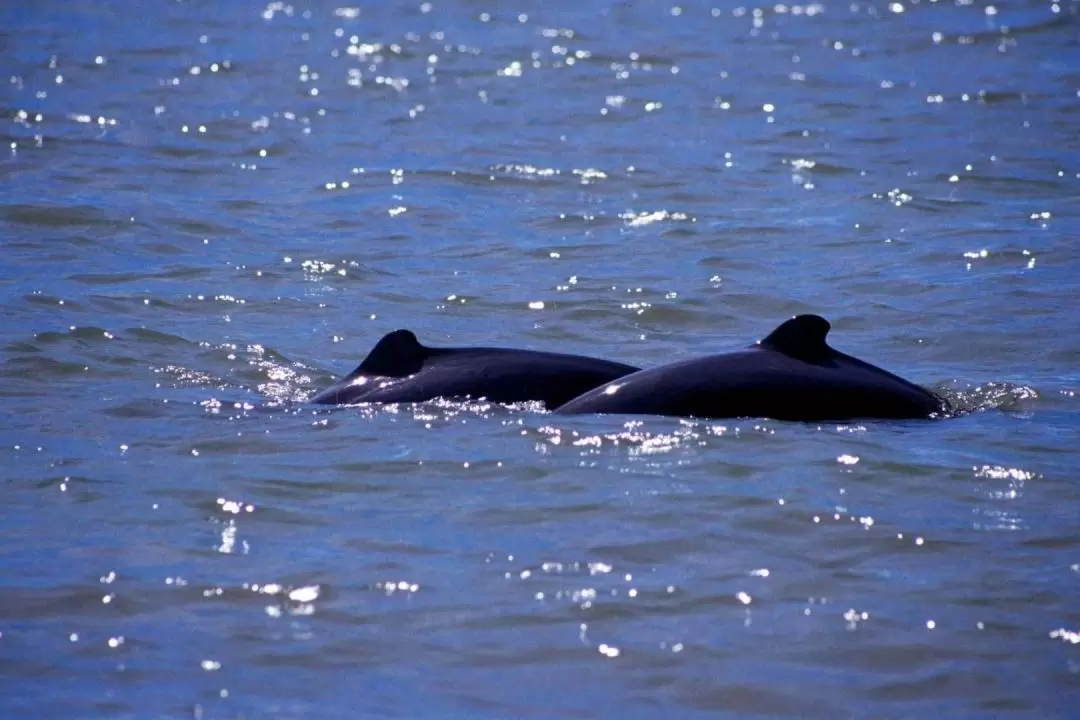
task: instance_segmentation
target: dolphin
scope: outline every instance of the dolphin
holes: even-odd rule
[[[801,315],[784,322],[764,339],[746,349],[677,362],[645,370],[615,380],[591,390],[556,409],[559,414],[601,413],[682,416],[717,419],[741,417],[759,417],[797,421],[838,421],[860,419],[908,419],[937,417],[949,411],[948,403],[937,395],[875,366],[832,349],[825,341],[831,327],[828,321],[818,315]]]
[[[539,400],[548,408],[557,407],[597,386],[637,371],[637,367],[584,356],[517,349],[476,347],[454,348],[436,348],[423,346],[412,332],[401,329],[384,335],[356,369],[310,400],[317,404],[338,404],[424,402],[438,397],[483,399],[500,404]]]

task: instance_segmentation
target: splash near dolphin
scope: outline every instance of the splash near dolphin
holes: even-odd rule
[[[540,401],[548,408],[555,408],[595,387],[637,371],[637,367],[584,356],[506,348],[436,348],[422,345],[413,333],[407,330],[396,330],[383,337],[356,369],[311,400],[318,404],[341,404],[422,402],[438,398],[480,398],[499,403]]]
[[[861,419],[910,419],[935,417],[950,411],[947,401],[937,395],[882,369],[832,349],[825,341],[831,325],[818,315],[800,315],[783,323],[757,344],[738,351],[681,361],[642,371],[608,382],[557,408],[557,414],[595,413],[682,416],[718,419],[740,417],[758,417],[798,421],[837,421]]]

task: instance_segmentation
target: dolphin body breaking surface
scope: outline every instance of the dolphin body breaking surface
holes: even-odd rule
[[[635,372],[639,369],[629,365],[576,355],[503,348],[436,348],[423,346],[409,330],[397,330],[384,336],[356,369],[329,388],[317,394],[310,402],[320,404],[341,404],[423,402],[438,398],[481,398],[498,403],[541,401],[550,410],[600,385]]]
[[[948,402],[925,389],[870,364],[832,349],[825,341],[831,325],[818,315],[802,315],[786,321],[755,345],[740,351],[686,360],[634,373],[596,388],[556,409],[559,414],[599,413],[686,416],[717,419],[741,417],[758,417],[798,421],[837,421],[861,419],[905,419],[928,418],[949,412]]]

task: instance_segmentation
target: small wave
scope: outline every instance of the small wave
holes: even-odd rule
[[[947,400],[951,408],[948,416],[956,417],[976,412],[997,409],[1008,411],[1018,410],[1025,401],[1038,399],[1041,395],[1031,386],[1004,382],[989,382],[973,387],[964,387],[950,386],[935,388],[936,392]]]

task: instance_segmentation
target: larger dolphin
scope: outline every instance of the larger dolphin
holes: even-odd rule
[[[801,315],[785,322],[754,346],[731,353],[686,360],[638,372],[600,386],[556,409],[559,414],[599,413],[686,416],[705,418],[764,417],[782,420],[809,421],[928,418],[948,412],[948,403],[933,393],[877,367],[832,349],[825,341],[831,325],[818,315]]]
[[[481,398],[500,403],[539,401],[549,408],[557,407],[597,386],[637,371],[637,367],[583,356],[516,349],[475,347],[459,348],[425,347],[409,330],[396,330],[383,337],[356,369],[329,388],[317,394],[311,401],[320,404],[339,404],[421,402],[439,398]]]

